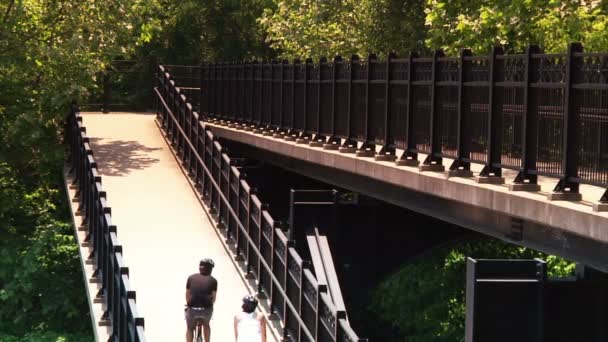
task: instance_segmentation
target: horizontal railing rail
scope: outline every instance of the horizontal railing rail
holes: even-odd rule
[[[71,185],[77,188],[75,198],[79,200],[79,204],[76,214],[82,216],[82,226],[86,231],[85,239],[82,244],[91,248],[89,259],[93,261],[94,269],[92,281],[100,283],[101,288],[92,300],[101,300],[104,304],[104,311],[101,320],[110,323],[112,327],[110,341],[125,342],[144,342],[144,319],[138,315],[136,303],[136,292],[130,287],[129,276],[129,269],[125,266],[122,256],[123,251],[122,247],[118,242],[116,234],[117,228],[112,222],[111,209],[107,204],[106,193],[102,187],[102,181],[86,131],[78,108],[73,106],[67,120],[66,139],[71,151],[70,158],[71,167],[70,172],[73,176],[73,181]]]
[[[155,90],[157,97],[157,113],[160,124],[196,185],[201,191],[210,211],[227,237],[227,241],[236,248],[237,258],[245,261],[247,270],[257,281],[258,296],[269,298],[272,313],[280,318],[284,329],[284,337],[292,341],[360,341],[347,323],[337,324],[344,314],[318,297],[328,290],[324,287],[316,287],[303,284],[304,274],[315,281],[306,264],[297,253],[283,231],[272,218],[261,201],[239,171],[238,163],[222,151],[221,145],[210,131],[206,129],[201,116],[197,113],[164,67],[159,65],[158,76],[159,85]],[[303,306],[304,297],[309,304],[313,300],[315,305]],[[311,288],[317,295],[310,295]]]
[[[354,55],[347,61],[338,56],[332,61],[323,58],[317,63],[296,60],[292,63],[285,61],[204,64],[201,69],[200,96],[200,113],[209,120],[218,119],[236,124],[237,128],[252,129],[288,139],[295,139],[328,149],[335,149],[381,160],[396,160],[398,165],[418,166],[418,153],[427,155],[421,170],[442,171],[444,158],[452,158],[451,176],[471,176],[471,163],[482,164],[479,182],[503,183],[502,169],[518,170],[514,190],[538,190],[538,175],[559,178],[553,192],[579,200],[579,183],[608,187],[608,72],[608,53],[584,53],[581,45],[573,42],[566,53],[543,54],[537,46],[531,46],[522,54],[507,55],[495,47],[489,55],[476,56],[465,50],[457,57],[446,57],[438,50],[430,57],[419,57],[415,53],[399,58],[393,54],[380,61],[374,54],[363,60]],[[608,191],[599,201],[608,203]],[[397,148],[405,152],[397,157]]]

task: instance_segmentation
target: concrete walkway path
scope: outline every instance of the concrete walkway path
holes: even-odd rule
[[[113,221],[117,226],[118,241],[123,245],[125,263],[129,267],[131,285],[136,292],[139,314],[144,317],[146,338],[152,342],[185,341],[185,321],[183,316],[186,280],[189,275],[198,271],[198,261],[204,257],[211,257],[216,264],[213,274],[219,281],[218,295],[212,322],[212,342],[233,341],[232,323],[234,314],[240,311],[241,298],[249,292],[238,270],[235,266],[168,147],[154,121],[155,114],[115,113],[111,114],[83,113],[83,119],[102,178],[103,187],[107,192],[108,203],[112,208]],[[268,332],[269,342],[273,336]]]

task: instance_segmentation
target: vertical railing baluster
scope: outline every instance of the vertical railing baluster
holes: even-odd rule
[[[498,106],[496,99],[496,93],[497,89],[495,85],[495,80],[497,79],[496,56],[504,54],[502,47],[493,47],[488,58],[488,118],[487,157],[486,164],[476,179],[477,183],[504,184],[505,180],[502,176],[501,161],[502,134],[501,129],[502,125],[500,112],[501,110]]]
[[[524,103],[522,123],[522,161],[520,169],[513,183],[509,185],[509,191],[540,191],[540,186],[537,182],[536,165],[537,129],[536,131],[537,123],[537,108],[533,104],[533,100],[531,94],[531,87],[530,85],[534,71],[532,65],[532,55],[540,52],[538,45],[531,45],[526,49],[525,66],[525,74]]]
[[[349,62],[350,68],[348,84],[347,115],[347,136],[343,144],[339,149],[339,153],[355,153],[357,148],[357,141],[352,138],[352,118],[353,114],[352,105],[353,81],[353,74],[354,70],[353,66],[360,58],[356,55],[352,55]]]
[[[438,99],[438,91],[437,82],[439,71],[439,65],[438,58],[445,56],[442,50],[437,50],[433,52],[432,71],[431,107],[430,112],[430,152],[425,159],[422,165],[419,165],[419,171],[433,171],[442,172],[446,169],[442,163],[443,162],[441,144],[441,122]]]
[[[284,109],[285,97],[284,91],[285,79],[285,67],[288,63],[287,59],[283,59],[280,63],[280,91],[279,95],[280,99],[279,106],[279,121],[278,126],[274,135],[272,136],[275,138],[279,138],[283,137],[286,133],[287,129],[285,126],[285,119],[284,121],[285,113]]]
[[[375,161],[393,161],[397,159],[396,154],[393,130],[390,126],[391,120],[391,88],[392,72],[391,63],[396,57],[396,53],[389,53],[386,60],[385,73],[385,88],[384,99],[385,97],[384,115],[383,138],[384,144],[375,157]]]
[[[465,78],[469,71],[466,66],[465,57],[471,56],[471,51],[468,49],[462,49],[459,58],[460,69],[459,70],[458,100],[457,111],[457,151],[456,158],[451,164],[447,173],[448,177],[472,177],[473,175],[470,169],[470,151],[466,142],[465,139],[471,140],[469,131],[470,123],[470,118],[467,119],[467,115],[465,109],[465,103],[467,88],[464,87]]]
[[[377,57],[373,54],[369,54],[367,58],[367,69],[365,83],[365,95],[364,126],[364,131],[363,142],[360,148],[356,152],[356,157],[373,157],[375,154],[375,143],[370,140],[370,106],[372,105],[370,99],[370,82],[373,66],[372,68],[372,63],[376,63]]]
[[[310,146],[318,147],[322,147],[325,143],[326,139],[321,132],[321,110],[322,102],[321,104],[322,94],[322,72],[323,66],[327,67],[327,57],[321,57],[319,61],[318,68],[318,78],[316,81],[318,82],[317,97],[317,101],[315,110],[317,114],[317,127],[316,132],[313,133],[313,137],[311,139]]]
[[[337,68],[337,63],[342,63],[342,57],[338,55],[334,57],[332,62],[331,85],[331,111],[330,109],[331,117],[331,133],[323,147],[324,150],[336,150],[339,148],[341,140],[336,135],[336,90]]]
[[[303,123],[302,132],[299,133],[299,137],[295,140],[297,144],[308,144],[310,140],[310,136],[307,132],[308,128],[307,121],[308,115],[308,111],[311,107],[308,103],[308,90],[310,67],[313,62],[311,58],[306,58],[304,65],[304,79],[303,77],[304,82],[302,94],[303,98],[303,116],[302,121]]]
[[[400,158],[396,162],[396,166],[418,166],[419,164],[414,132],[414,116],[413,112],[414,108],[413,103],[413,82],[415,70],[413,61],[417,56],[417,52],[410,52],[408,56],[408,69],[407,92],[407,110],[405,123],[406,135],[406,149]]]
[[[572,87],[576,62],[576,58],[575,53],[579,53],[583,51],[583,46],[579,43],[571,43],[568,47],[566,63],[564,98],[563,110],[564,114],[563,145],[562,176],[560,180],[553,190],[548,196],[548,200],[560,200],[579,201],[583,198],[579,190],[578,170],[579,162],[579,147],[580,141],[579,137],[580,131],[580,118],[576,110],[576,104],[574,98],[575,91]]]
[[[210,108],[211,112],[209,114],[209,119],[214,120],[217,112],[217,99],[218,89],[217,74],[217,62],[214,62],[211,66],[210,74],[212,75],[212,79],[210,83],[211,87],[210,88],[211,93],[210,96],[211,105]]]
[[[286,134],[282,137],[287,141],[295,141],[297,137],[297,132],[294,131],[295,125],[295,108],[296,94],[295,90],[296,80],[296,71],[300,63],[299,59],[295,59],[292,64],[292,68],[291,69],[292,73],[291,82],[291,103],[289,104],[291,108],[290,112],[291,126],[292,127],[288,128]]]

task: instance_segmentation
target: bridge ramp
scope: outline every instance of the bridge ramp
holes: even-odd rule
[[[145,318],[146,340],[154,342],[183,341],[185,337],[184,305],[186,280],[188,276],[198,271],[198,261],[204,257],[210,257],[217,263],[212,275],[218,279],[218,295],[211,324],[212,332],[211,340],[217,342],[233,340],[233,315],[241,309],[241,297],[249,292],[239,271],[233,263],[229,255],[157,127],[154,114],[115,113],[111,114],[83,113],[83,119],[102,178],[103,184],[117,229],[118,240],[122,244],[125,262],[129,267],[131,284],[137,295],[136,300],[140,315]],[[269,330],[268,336],[271,341],[272,335]]]

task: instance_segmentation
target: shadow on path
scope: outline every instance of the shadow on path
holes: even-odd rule
[[[135,170],[142,170],[150,166],[155,163],[159,162],[159,159],[150,157],[149,154],[162,148],[153,148],[143,145],[136,141],[114,140],[109,140],[102,138],[90,138],[95,160],[98,164],[98,170],[102,176],[124,176],[129,174]]]

